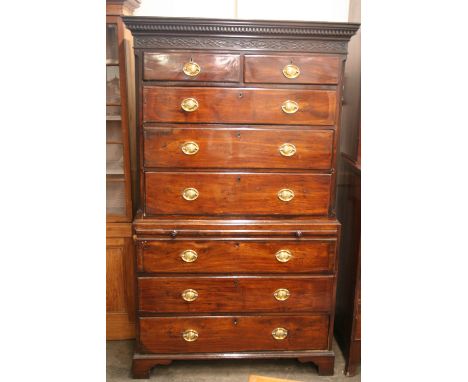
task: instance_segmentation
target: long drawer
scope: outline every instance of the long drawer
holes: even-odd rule
[[[141,353],[193,353],[210,351],[211,352],[229,352],[275,350],[325,350],[328,346],[328,331],[329,319],[328,315],[248,316],[233,316],[179,317],[143,317],[139,318]]]
[[[227,214],[240,215],[245,214],[256,215],[327,215],[329,206],[331,181],[331,174],[297,173],[293,174],[273,173],[213,173],[191,172],[146,172],[145,176],[146,200],[146,213],[150,215],[155,214]]]
[[[143,90],[143,121],[148,122],[177,122],[200,123],[240,123],[314,125],[335,125],[336,94],[335,90],[312,90],[248,88],[170,87],[145,86]]]
[[[336,239],[319,239],[317,240],[296,241],[282,240],[256,241],[208,240],[174,240],[148,241],[138,254],[137,265],[139,272],[154,273],[188,273],[192,274],[207,273],[258,273],[296,273],[333,272],[335,265]]]
[[[215,276],[181,277],[138,277],[139,300],[138,304],[140,312],[161,313],[196,313],[219,312],[330,312],[332,302],[334,276],[271,276],[267,277],[253,276]]]
[[[330,169],[331,165],[333,149],[333,130],[317,130],[292,128],[287,126],[281,129],[246,127],[233,128],[225,127],[221,128],[205,127],[201,128],[191,127],[178,127],[174,126],[148,127],[144,133],[144,162],[146,167],[215,168],[280,168],[303,169]]]

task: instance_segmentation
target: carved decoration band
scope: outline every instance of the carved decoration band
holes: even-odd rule
[[[338,41],[330,40],[326,41],[294,39],[265,39],[243,38],[227,38],[205,37],[171,36],[136,36],[134,40],[135,48],[187,48],[192,50],[197,49],[236,49],[282,51],[293,51],[337,53],[347,54],[347,41]]]

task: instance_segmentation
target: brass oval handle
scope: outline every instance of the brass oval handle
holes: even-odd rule
[[[279,328],[275,328],[272,332],[272,335],[274,339],[278,340],[282,340],[286,338],[288,334],[288,333],[287,329],[280,327]]]
[[[294,197],[295,196],[293,191],[289,189],[281,189],[277,194],[278,198],[282,201],[288,202],[292,200]]]
[[[187,289],[183,291],[181,295],[184,300],[190,302],[191,302],[197,299],[198,297],[198,293],[196,290],[192,289]]]
[[[283,143],[279,148],[279,150],[280,154],[286,157],[288,157],[293,156],[296,152],[296,148],[294,144],[288,143]]]
[[[287,64],[283,69],[283,74],[286,78],[293,79],[298,77],[300,73],[300,71],[299,67],[293,64]]]
[[[187,155],[192,155],[196,154],[199,150],[199,147],[197,143],[192,141],[190,141],[184,143],[181,148],[182,152]]]
[[[188,342],[192,342],[197,340],[198,336],[198,332],[197,331],[192,329],[187,329],[189,330],[185,330],[182,335],[184,340]]]
[[[192,201],[198,198],[199,194],[198,190],[194,188],[187,188],[183,191],[182,195],[185,200]]]
[[[282,105],[281,107],[283,111],[284,112],[288,114],[292,114],[297,112],[299,108],[299,106],[297,102],[290,100],[286,100]]]
[[[198,256],[197,252],[193,250],[184,250],[180,255],[183,261],[189,263],[193,262],[197,260]]]
[[[194,98],[186,98],[181,102],[181,106],[184,111],[188,112],[192,112],[196,110],[197,110],[199,105],[197,100]]]
[[[288,299],[290,295],[290,293],[288,289],[280,288],[281,289],[277,289],[274,293],[274,297],[279,301],[284,301]]]
[[[191,76],[193,77],[198,75],[201,71],[200,65],[195,62],[191,60],[189,62],[185,63],[183,67],[183,71],[186,75]]]
[[[289,261],[292,257],[292,255],[291,251],[287,250],[279,250],[275,255],[277,260],[284,263]]]

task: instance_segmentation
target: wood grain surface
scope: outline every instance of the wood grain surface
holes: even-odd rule
[[[337,56],[303,55],[286,54],[280,55],[252,55],[246,54],[244,61],[244,81],[254,83],[277,83],[300,84],[337,84],[339,80],[341,65],[341,58]],[[283,69],[287,64],[292,64],[298,67],[300,72],[298,77],[290,79],[283,74]]]
[[[336,240],[331,239],[327,240],[290,241],[284,240],[249,241],[201,240],[175,240],[153,241],[146,243],[139,255],[137,260],[139,271],[147,273],[248,273],[297,273],[330,272],[334,270],[336,246]],[[292,256],[287,262],[279,262],[275,255],[279,250],[289,250]],[[187,250],[196,251],[197,257],[194,262],[185,262],[180,255]]]
[[[161,353],[225,352],[246,351],[277,350],[318,350],[327,348],[327,333],[329,318],[325,315],[249,316],[238,315],[240,316],[203,316],[181,317],[143,317],[139,319],[141,348],[142,352]],[[279,326],[288,330],[288,336],[283,340],[277,340],[273,338],[272,331]],[[187,329],[197,330],[199,336],[196,341],[188,342],[183,339],[182,334]]]
[[[171,87],[143,86],[143,122],[175,122],[198,123],[243,123],[309,125],[335,125],[336,92],[332,90],[273,89],[257,88],[221,88],[199,87]],[[181,102],[187,98],[195,98],[199,105],[197,110],[190,112],[184,111],[181,107]],[[293,114],[284,113],[281,106],[287,100],[298,102],[299,110]]]
[[[172,167],[191,168],[261,168],[294,169],[330,169],[333,151],[333,130],[313,130],[305,128],[300,129],[287,126],[278,129],[247,127],[204,127],[198,128],[194,125],[184,126],[163,126],[147,128],[144,134],[144,158],[146,167],[159,167],[168,168]],[[188,142],[195,142],[199,148],[197,153],[192,155],[185,154],[182,150],[183,145]],[[292,144],[295,148],[295,153],[291,156],[285,156],[281,154],[280,147],[285,144]]]
[[[192,51],[186,52],[145,52],[143,65],[144,77],[145,80],[187,81],[209,81],[238,82],[240,79],[240,55],[236,54],[205,53]],[[200,66],[200,73],[195,76],[186,75],[183,71],[183,66],[191,60]]]
[[[246,214],[319,215],[327,215],[329,206],[331,175],[306,173],[294,174],[280,173],[213,173],[191,172],[146,172],[145,176],[146,192],[146,213],[150,215],[157,214]],[[190,201],[183,199],[182,194],[186,188],[195,188],[199,193],[198,199]],[[277,194],[282,189],[291,189],[294,193],[294,198],[288,203],[279,199]]]
[[[140,312],[163,313],[197,313],[220,312],[327,312],[331,309],[334,276],[263,276],[200,276],[194,277],[174,276],[172,277],[138,277],[139,305]],[[189,288],[198,291],[197,299],[189,302],[182,299],[182,293]],[[278,289],[287,289],[290,293],[289,299],[279,302],[274,296],[274,292]]]

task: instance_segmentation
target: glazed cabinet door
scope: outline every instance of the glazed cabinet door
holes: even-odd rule
[[[124,28],[120,18],[108,16],[106,27],[106,206],[107,222],[130,222],[132,217],[131,196],[131,176],[130,172],[128,102],[127,97],[126,70],[125,54],[122,47],[124,39]]]

